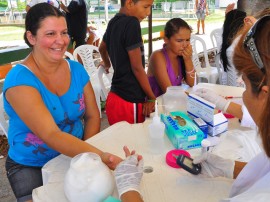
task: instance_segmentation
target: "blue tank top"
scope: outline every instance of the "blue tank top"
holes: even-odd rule
[[[3,89],[4,95],[4,108],[9,117],[8,142],[10,147],[8,154],[14,161],[20,164],[31,166],[36,166],[40,167],[59,154],[60,153],[50,148],[27,127],[7,101],[5,97],[5,92],[12,87],[25,85],[30,86],[38,90],[47,108],[50,112],[59,128],[64,131],[80,139],[83,137],[83,121],[82,119],[85,112],[85,107],[83,90],[89,79],[89,77],[83,66],[77,62],[67,60],[70,68],[71,76],[71,82],[68,90],[63,96],[58,96],[49,91],[43,84],[26,66],[19,64],[12,68],[5,80]]]

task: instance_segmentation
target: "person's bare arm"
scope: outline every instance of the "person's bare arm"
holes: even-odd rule
[[[153,100],[156,99],[156,98],[151,88],[149,83],[148,78],[142,65],[141,51],[139,47],[132,50],[128,51],[128,53],[132,70],[135,76],[143,90],[148,98]]]
[[[99,47],[99,51],[101,55],[101,57],[103,61],[105,70],[106,70],[107,73],[108,71],[108,70],[111,66],[111,64],[107,50],[107,48],[106,44],[102,39],[102,41]]]
[[[157,82],[163,93],[165,93],[167,89],[167,87],[172,86],[172,85],[167,72],[166,63],[164,56],[160,50],[158,51],[156,51],[151,55],[149,63],[149,70],[151,70],[151,74],[149,71],[149,77],[150,75],[154,76]]]
[[[31,7],[28,5],[27,5],[25,9],[26,11],[27,13]]]
[[[44,103],[40,94],[35,88],[26,86],[19,86],[10,88],[6,92],[6,96],[7,100],[25,124],[29,127],[31,131],[51,148],[65,155],[72,157],[84,152],[92,152],[96,153],[101,156],[103,162],[107,164],[110,168],[114,169],[116,166],[122,159],[118,157],[102,151],[95,147],[65,132],[61,131],[55,122],[51,114],[48,110]]]
[[[69,13],[69,11],[67,7],[61,2],[60,1],[60,6],[63,11],[64,9],[64,11]]]
[[[128,51],[128,53],[131,65],[132,70],[135,76],[141,87],[145,93],[148,99],[148,100],[152,100],[149,102],[145,102],[143,105],[143,113],[144,115],[149,117],[150,115],[154,110],[154,108],[155,102],[152,101],[156,99],[156,98],[153,92],[149,83],[148,78],[144,69],[142,65],[141,52],[140,48],[139,47],[132,50]]]
[[[235,161],[235,165],[234,169],[233,178],[236,179],[239,174],[245,166],[245,165],[248,163],[244,162]]]
[[[227,113],[231,114],[236,117],[240,119],[242,119],[243,115],[242,106],[240,104],[232,102],[231,101],[226,111]]]
[[[121,201],[124,202],[143,202],[143,201],[139,193],[135,191],[129,191],[125,193],[121,196]]]
[[[95,135],[99,132],[100,132],[100,115],[97,104],[95,99],[94,92],[92,86],[90,82],[88,82],[88,83],[84,88],[84,96],[85,106],[84,125],[84,140],[86,140],[91,137]]]
[[[207,15],[209,15],[209,10],[208,5],[206,0],[205,2],[206,14]]]
[[[192,54],[193,52],[191,44],[189,44],[185,49],[183,53],[183,59],[184,59],[186,75],[185,81],[191,88],[194,84],[195,76],[196,72],[193,64],[192,58]]]
[[[141,52],[140,48],[139,47],[129,51],[128,52],[129,57],[130,61],[132,70],[135,76],[143,90],[149,99],[153,100],[156,99],[156,98],[151,88],[149,83],[148,78],[144,69],[142,65]]]
[[[196,0],[195,3],[194,7],[195,11],[197,10],[198,0]]]
[[[226,14],[234,9],[235,3],[230,3],[232,4],[228,4],[227,8],[226,6],[225,14],[226,16]]]

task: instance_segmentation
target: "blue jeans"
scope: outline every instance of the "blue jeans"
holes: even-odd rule
[[[198,20],[205,20],[205,14],[206,14],[205,10],[198,10],[197,12],[196,10],[196,15]]]
[[[41,167],[35,167],[27,166],[19,164],[14,161],[8,156],[6,160],[6,166],[7,176],[10,183],[11,187],[18,202],[30,200],[32,199],[32,190],[38,187],[43,185],[42,178]]]

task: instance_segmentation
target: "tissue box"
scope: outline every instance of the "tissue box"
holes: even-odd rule
[[[204,139],[207,138],[208,132],[208,125],[200,118],[197,118],[193,119],[194,123],[201,129],[204,134]]]
[[[208,126],[208,134],[212,136],[214,136],[224,132],[227,131],[228,127],[228,121],[225,116],[221,113],[215,114],[215,105],[205,100],[204,99],[193,94],[189,94],[188,99],[188,105],[187,110],[188,108],[188,114],[192,119],[199,118],[200,118],[205,121]]]
[[[161,114],[161,119],[165,125],[165,132],[171,142],[176,149],[185,149],[183,150],[191,149],[199,147],[201,147],[201,142],[204,138],[204,134],[199,128],[188,116],[185,112],[179,111],[175,111],[177,112],[170,112],[170,115]]]

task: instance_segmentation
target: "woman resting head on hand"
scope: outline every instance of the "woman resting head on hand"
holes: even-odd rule
[[[32,49],[31,53],[27,56],[23,62],[13,67],[6,77],[3,89],[4,108],[10,119],[9,123],[8,140],[10,146],[6,163],[7,176],[16,197],[19,201],[31,200],[32,194],[32,190],[42,185],[42,179],[41,168],[50,160],[62,153],[68,156],[73,157],[80,153],[87,152],[94,152],[101,156],[102,161],[113,170],[122,159],[109,153],[104,152],[83,141],[94,135],[100,131],[100,117],[92,86],[89,80],[89,76],[83,66],[77,62],[63,59],[64,54],[70,41],[67,28],[65,17],[59,10],[47,3],[41,3],[32,7],[26,15],[25,26],[26,31],[24,37],[26,42]]]
[[[149,65],[147,72],[148,77],[152,90],[156,97],[166,92],[167,87],[172,86],[180,86],[184,82],[190,86],[194,86],[195,72],[196,74],[192,61],[192,47],[190,43],[190,40],[192,29],[185,21],[180,18],[173,18],[166,23],[164,32],[165,32],[164,42],[163,48],[153,52],[150,58]]]

